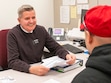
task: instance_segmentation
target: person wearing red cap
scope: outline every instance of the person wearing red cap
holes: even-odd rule
[[[71,83],[111,83],[111,6],[105,5],[101,5],[94,7],[88,10],[85,15],[84,18],[83,24],[82,24],[80,28],[83,32],[84,29],[85,35],[85,40],[86,46],[90,54],[90,55],[86,63],[86,68],[82,71],[74,78],[73,79]]]

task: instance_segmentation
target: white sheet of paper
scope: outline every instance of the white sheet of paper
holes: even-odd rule
[[[62,4],[65,5],[75,5],[76,1],[74,0],[62,0]]]
[[[87,4],[85,5],[77,5],[77,14],[81,14],[81,10],[84,9],[89,9],[89,5]]]
[[[60,23],[69,23],[70,21],[70,7],[68,6],[60,6]]]
[[[70,0],[62,0],[62,4],[65,5],[70,5]]]
[[[88,3],[88,0],[77,0],[77,3]]]
[[[44,82],[42,83],[61,83],[59,81],[52,79],[50,79]]]
[[[69,64],[65,63],[69,60],[64,60],[64,59],[57,57],[59,56],[56,56],[52,57],[42,60],[43,61],[42,65],[46,67],[51,68],[57,66],[67,66]]]

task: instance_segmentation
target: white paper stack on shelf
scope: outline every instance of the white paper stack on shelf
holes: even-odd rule
[[[81,32],[79,28],[73,28],[73,29],[68,31],[67,33],[67,37],[69,40],[78,39],[85,39],[85,37],[84,32]]]

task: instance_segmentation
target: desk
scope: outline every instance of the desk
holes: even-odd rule
[[[88,55],[83,53],[79,54],[76,54],[77,58],[79,58],[84,60],[83,65],[83,66],[76,69],[74,69],[70,71],[63,73],[57,72],[52,70],[48,72],[45,76],[39,76],[27,73],[25,73],[17,71],[11,69],[3,71],[0,72],[0,78],[4,77],[5,76],[10,76],[14,78],[16,80],[15,83],[42,83],[50,79],[53,79],[59,81],[61,83],[70,83],[74,77],[75,76],[81,71],[85,68],[85,63],[87,59]],[[0,83],[2,83],[1,80]]]
[[[74,45],[74,46],[84,50],[88,50],[87,49],[81,46],[77,43],[73,44],[73,41],[67,41],[69,40],[65,41],[57,41],[60,45],[69,44]],[[50,51],[46,48],[44,48],[44,51],[48,52]]]
[[[53,79],[59,81],[61,83],[71,83],[72,79],[81,71],[85,68],[85,64],[87,60],[88,56],[88,54],[81,53],[79,54],[75,54],[77,58],[82,59],[83,59],[83,66],[72,70],[64,73],[62,73],[55,71],[52,70],[48,72],[45,76],[39,76],[27,73],[16,71],[11,69],[3,71],[0,72],[0,78],[7,76],[11,76],[12,77],[16,80],[15,83],[42,83],[50,79]],[[60,42],[60,44],[64,43],[62,42]],[[66,43],[68,42],[63,42],[65,43]],[[2,83],[1,80],[0,83]],[[36,65],[38,64],[33,64]]]

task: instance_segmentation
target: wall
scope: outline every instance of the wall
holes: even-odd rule
[[[81,15],[78,15],[77,13],[77,18],[72,18],[70,19],[70,23],[68,24],[60,23],[60,6],[62,6],[62,0],[54,0],[54,27],[61,27],[66,29],[66,28],[70,29],[75,28],[80,26],[80,21]],[[104,4],[111,5],[111,1],[109,0],[87,0],[89,1],[88,5],[89,3],[89,8],[90,8],[97,5]],[[77,4],[76,3],[76,5],[77,5]]]
[[[35,8],[37,16],[37,23],[46,27],[46,28],[51,27],[53,27],[54,23],[53,25],[54,21],[53,10],[53,0],[1,0],[0,3],[0,12],[1,10],[0,17],[0,30],[2,29],[11,28],[17,24],[18,24],[17,17],[18,17],[17,13],[18,7],[19,7],[23,4],[29,4],[33,6]]]
[[[98,4],[101,5],[111,5],[111,0],[98,0]]]

